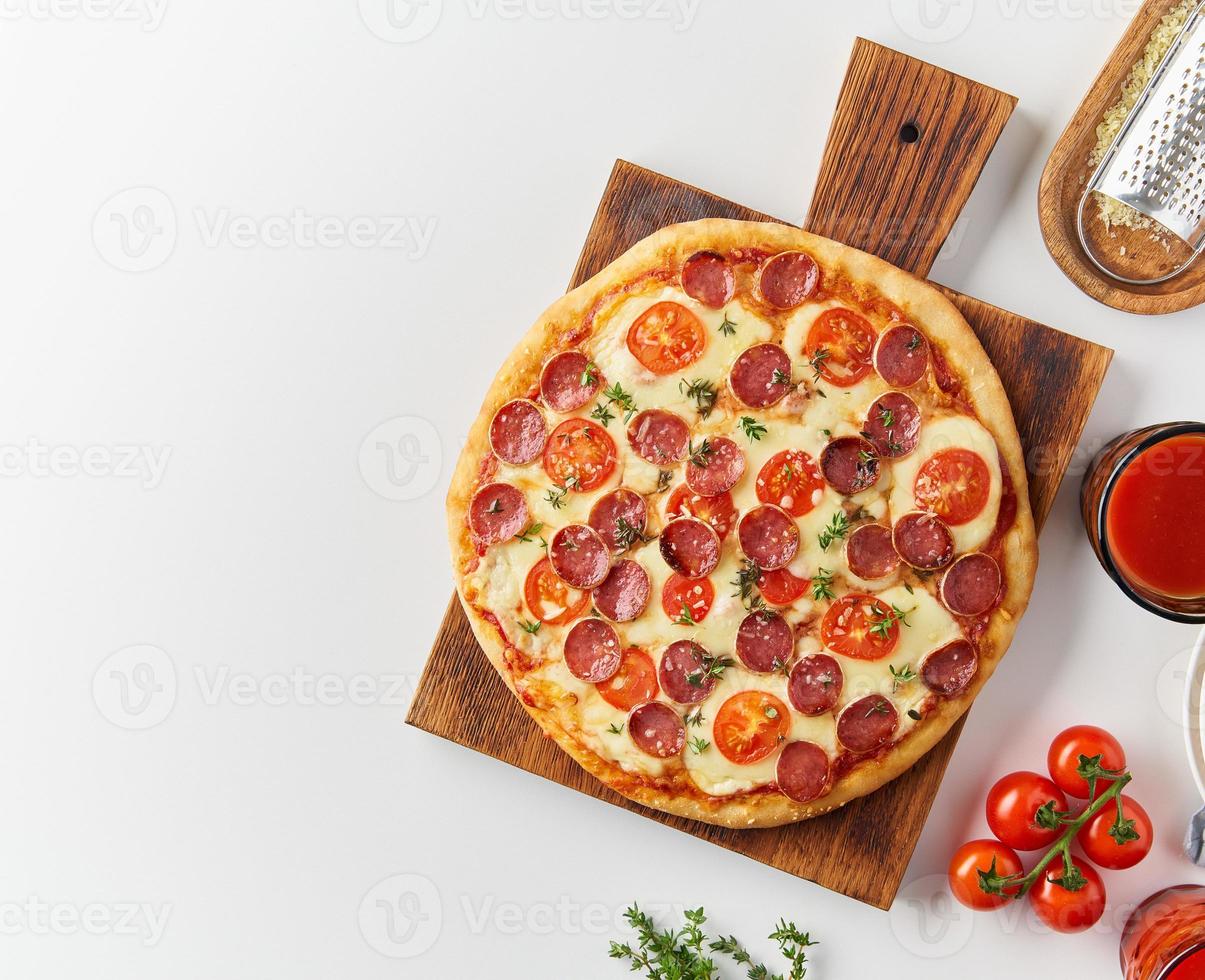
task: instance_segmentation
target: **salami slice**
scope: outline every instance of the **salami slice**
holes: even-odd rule
[[[681,275],[682,288],[690,297],[713,309],[720,309],[731,300],[735,290],[735,281],[734,272],[724,257],[714,252],[702,251],[691,256],[684,264]]]
[[[684,517],[670,521],[664,528],[659,539],[659,546],[663,559],[670,568],[687,578],[701,578],[707,576],[718,566],[720,558],[720,538],[710,524],[696,518]]]
[[[562,580],[574,588],[585,590],[596,588],[606,578],[610,568],[610,552],[606,543],[596,531],[588,525],[566,525],[553,535],[549,548],[549,556],[553,569]]]
[[[832,710],[840,698],[844,680],[842,670],[836,659],[826,654],[819,653],[805,656],[793,667],[789,678],[788,693],[792,705],[805,716],[816,716]]]
[[[876,453],[883,458],[901,458],[913,452],[919,441],[921,414],[917,405],[909,396],[900,392],[889,392],[876,400],[868,410],[862,433],[872,444]]]
[[[818,744],[806,741],[798,741],[787,744],[782,751],[776,764],[776,780],[780,791],[789,798],[800,803],[807,803],[823,795],[828,787],[830,779],[830,764],[826,753]]]
[[[643,613],[649,602],[651,587],[649,577],[643,568],[634,560],[625,559],[616,563],[602,583],[593,590],[594,607],[607,619],[620,623],[632,621]]]
[[[633,420],[628,429],[628,440],[634,451],[649,463],[662,467],[682,461],[686,457],[690,431],[687,423],[674,413],[659,409],[651,409],[639,413]]]
[[[778,402],[792,390],[791,379],[792,367],[790,357],[780,345],[772,343],[764,343],[748,348],[739,355],[730,372],[730,386],[737,399],[750,408],[765,408]]]
[[[512,485],[504,483],[493,483],[482,488],[474,495],[469,508],[469,520],[470,530],[482,545],[489,545],[509,540],[522,531],[528,520],[528,509],[522,492]]]
[[[800,545],[800,533],[797,525],[788,513],[775,505],[761,505],[751,510],[742,517],[738,526],[738,539],[744,553],[764,571],[771,571],[787,566],[794,558]]]
[[[717,679],[709,673],[705,661],[710,655],[706,649],[691,640],[679,640],[667,647],[662,656],[658,672],[659,681],[665,694],[679,704],[693,704],[702,701],[710,694],[716,685]]]
[[[589,618],[580,621],[568,632],[564,644],[564,659],[567,667],[574,677],[588,683],[602,683],[614,676],[618,670],[622,659],[622,652],[618,635],[610,625],[597,618]]]
[[[655,758],[671,758],[680,754],[685,746],[686,735],[684,722],[672,708],[660,702],[649,702],[633,710],[628,719],[629,732],[633,741],[641,751]]]
[[[900,324],[884,331],[879,337],[874,352],[874,367],[881,377],[893,387],[906,388],[915,384],[924,376],[929,360],[929,347],[924,335],[911,324]]]
[[[821,273],[818,265],[810,255],[799,251],[790,251],[778,254],[764,263],[760,275],[760,288],[763,298],[773,306],[782,309],[792,309],[800,305],[817,291],[821,280]]]
[[[879,460],[871,443],[865,439],[853,435],[831,440],[822,452],[820,462],[821,470],[825,479],[838,493],[849,496],[873,487],[879,479],[880,467]]]
[[[986,613],[999,602],[1002,586],[1002,575],[998,563],[989,555],[981,553],[966,554],[954,562],[942,578],[939,592],[941,600],[952,613],[965,616],[977,616]]]
[[[585,354],[578,351],[565,351],[552,356],[543,366],[540,379],[540,393],[544,404],[557,413],[568,413],[582,407],[594,398],[602,384],[602,375]]]
[[[923,661],[921,667],[921,678],[928,688],[938,694],[948,697],[961,693],[971,682],[977,673],[978,663],[977,653],[971,643],[963,638],[952,642],[930,653]]]
[[[522,465],[532,462],[542,454],[547,438],[547,427],[543,414],[535,403],[525,399],[518,399],[507,403],[495,413],[490,425],[489,436],[491,448],[496,456],[504,462],[514,465]]]
[[[890,700],[880,694],[872,694],[852,702],[842,711],[837,724],[837,737],[844,746],[854,753],[865,753],[875,750],[888,742],[898,727],[898,712]]]
[[[611,550],[621,552],[640,542],[648,521],[648,507],[643,497],[631,490],[624,488],[619,488],[605,494],[596,501],[589,514],[588,523],[600,536]]]
[[[901,516],[893,527],[892,538],[895,549],[903,560],[913,567],[921,570],[930,571],[944,567],[954,558],[955,546],[953,534],[948,525],[933,513],[924,511],[913,511]]]
[[[794,646],[794,631],[788,622],[779,614],[768,610],[759,610],[746,615],[738,628],[735,645],[737,655],[745,666],[754,672],[769,673],[782,669],[790,660]]]
[[[851,572],[860,578],[871,581],[884,578],[892,574],[899,566],[899,556],[893,544],[891,529],[875,522],[858,525],[846,538],[844,548],[846,562]]]
[[[714,497],[729,491],[739,482],[745,471],[746,464],[744,453],[734,441],[725,437],[719,437],[712,439],[704,439],[702,444],[694,451],[686,470],[685,482],[692,491],[704,497]]]

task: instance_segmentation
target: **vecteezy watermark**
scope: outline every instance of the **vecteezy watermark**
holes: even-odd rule
[[[0,21],[22,21],[41,22],[60,21],[71,22],[81,20],[139,24],[143,32],[154,32],[162,25],[169,0],[0,0]]]
[[[396,959],[413,958],[426,952],[436,943],[442,930],[443,908],[439,890],[430,879],[418,874],[404,873],[390,876],[378,882],[363,896],[358,909],[358,924],[361,935],[369,947],[384,956]]]
[[[616,20],[661,22],[670,24],[675,32],[685,31],[693,25],[702,0],[462,0],[469,20],[478,22],[491,18],[503,22],[589,21]],[[367,28],[380,39],[392,43],[412,43],[431,36],[443,17],[445,0],[358,0],[360,16]]]
[[[332,673],[316,673],[298,665],[287,673],[279,672],[259,675],[234,671],[226,664],[211,669],[197,664],[192,671],[203,703],[208,706],[227,704],[238,707],[321,706],[325,707],[358,706],[404,707],[411,702],[418,678],[410,674],[387,674],[381,675],[357,674],[347,677]]]
[[[1156,677],[1156,698],[1165,715],[1180,728],[1186,723],[1196,726],[1205,735],[1205,718],[1199,717],[1202,703],[1202,683],[1204,679],[1199,673],[1194,678],[1189,675],[1194,648],[1185,648],[1177,651],[1166,661]],[[1186,687],[1192,684],[1191,691]],[[1186,706],[1189,711],[1186,718]]]
[[[946,43],[961,37],[971,25],[976,15],[991,12],[999,19],[1012,22],[1023,18],[1038,22],[1060,19],[1068,21],[1130,19],[1141,5],[1142,0],[890,0],[890,8],[894,21],[904,33],[915,40],[927,43]]]
[[[16,901],[0,900],[0,935],[71,936],[82,934],[100,936],[136,937],[147,947],[157,945],[163,937],[173,906],[165,903],[158,905],[145,902],[90,903],[48,902],[35,895]]]
[[[137,645],[124,648],[112,654],[103,661],[93,675],[92,686],[93,700],[103,717],[116,726],[130,730],[145,730],[160,724],[170,713],[176,701],[177,679],[173,661],[163,650],[149,645]]]
[[[936,959],[952,956],[964,949],[971,940],[974,928],[974,913],[957,902],[950,893],[945,875],[927,875],[907,883],[898,894],[889,912],[890,928],[897,941],[907,952],[919,958]]]
[[[360,472],[367,486],[380,496],[393,501],[410,501],[424,496],[437,485],[442,471],[442,442],[438,432],[428,420],[415,416],[401,416],[384,422],[372,430],[361,443],[358,458]]]
[[[253,215],[235,212],[229,207],[196,206],[190,210],[191,223],[202,248],[331,250],[347,248],[389,250],[415,262],[425,257],[433,240],[438,219],[429,215],[340,215],[314,212],[299,206],[287,212]],[[99,255],[113,267],[126,272],[148,272],[161,266],[172,256],[181,234],[175,204],[163,190],[151,187],[135,187],[118,192],[104,203],[93,218],[92,239]]]
[[[148,490],[156,489],[162,482],[171,453],[171,446],[155,447],[147,445],[93,445],[81,447],[45,444],[32,436],[22,445],[0,443],[0,478],[110,478],[139,480],[142,488]]]

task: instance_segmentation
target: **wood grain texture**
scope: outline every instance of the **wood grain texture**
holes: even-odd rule
[[[814,196],[804,226],[808,230],[874,254],[917,275],[926,276],[973,189],[1017,102],[1014,97],[866,40],[857,39],[835,113]],[[916,140],[908,143],[900,136],[905,126],[915,127]]]
[[[453,596],[407,718],[408,723],[557,782],[876,906],[888,908],[897,891],[962,727],[962,721],[909,772],[872,794],[826,816],[789,827],[753,830],[730,830],[650,811],[616,794],[585,773],[529,720],[480,650],[457,598]],[[949,290],[943,290],[963,311],[1000,368],[1028,453],[1037,450],[1041,465],[1032,471],[1031,488],[1036,523],[1043,523],[1111,357],[1110,351]],[[584,281],[632,245],[666,224],[705,217],[774,220],[711,194],[619,160],[604,193],[571,285]],[[925,243],[899,252],[913,263],[924,263],[930,247]],[[1060,390],[1060,411],[1050,412],[1050,391]],[[918,182],[942,176],[917,174]]]
[[[1140,60],[1158,23],[1179,0],[1147,0],[1135,17],[1055,145],[1041,178],[1038,202],[1041,227],[1048,251],[1068,278],[1086,294],[1108,306],[1128,312],[1152,315],[1176,312],[1205,303],[1205,261],[1199,260],[1171,281],[1153,286],[1130,286],[1106,276],[1086,257],[1077,233],[1076,216],[1083,191],[1093,172],[1089,158],[1097,142],[1096,129],[1106,112],[1116,104],[1133,65]],[[1110,233],[1094,216],[1094,209],[1089,202],[1086,226],[1090,245],[1112,270],[1132,278],[1151,278],[1170,270],[1190,255],[1188,246],[1174,242],[1170,252],[1145,232],[1116,227]]]

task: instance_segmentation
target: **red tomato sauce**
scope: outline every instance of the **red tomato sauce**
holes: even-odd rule
[[[1205,980],[1205,949],[1200,949],[1192,954],[1180,963],[1167,974],[1167,980]]]
[[[1172,598],[1194,598],[1205,595],[1205,434],[1191,433],[1169,438],[1141,452],[1116,479],[1105,516],[1109,549],[1123,577]]]

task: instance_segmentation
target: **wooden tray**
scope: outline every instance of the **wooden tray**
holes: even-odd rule
[[[410,710],[407,723],[765,863],[885,909],[894,898],[961,729],[961,723],[913,769],[875,793],[822,818],[783,828],[735,831],[673,817],[632,804],[584,772],[530,721],[479,649],[457,598],[453,596]],[[859,39],[838,107],[807,226],[822,233],[843,232],[853,243],[925,274],[956,218],[1015,103],[1005,95]],[[1110,360],[1111,351],[945,289],[971,322],[998,366],[1012,401],[1024,443],[1038,465],[1030,480],[1036,521],[1044,520]],[[572,281],[583,282],[637,241],[666,224],[708,216],[771,221],[769,217],[621,160],[616,163]],[[916,125],[922,137],[910,145],[897,139],[902,125]],[[1051,390],[1059,391],[1058,411],[1052,411]]]
[[[1153,286],[1131,286],[1104,275],[1085,255],[1077,233],[1076,216],[1083,190],[1095,169],[1089,166],[1090,155],[1096,144],[1096,128],[1106,112],[1118,101],[1124,84],[1134,64],[1140,60],[1159,21],[1175,7],[1179,0],[1147,0],[1134,18],[1053,149],[1039,185],[1039,216],[1045,243],[1055,261],[1074,284],[1091,297],[1111,307],[1138,314],[1167,314],[1205,304],[1205,261],[1198,261],[1173,280]],[[1185,260],[1192,250],[1177,242],[1169,253],[1146,232],[1114,227],[1112,238],[1094,216],[1094,207],[1088,202],[1085,226],[1093,249],[1115,271],[1133,278],[1153,278]]]

